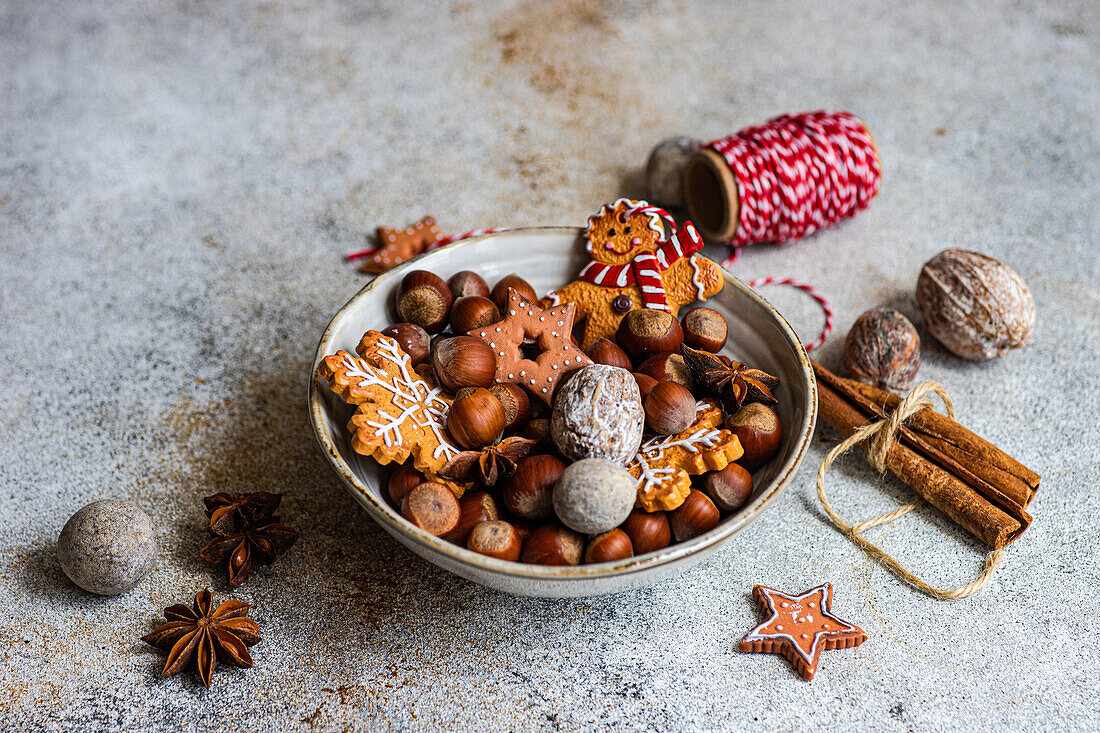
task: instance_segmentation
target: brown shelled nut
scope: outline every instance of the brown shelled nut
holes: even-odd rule
[[[435,274],[424,270],[414,270],[405,275],[399,286],[396,297],[396,311],[401,321],[412,323],[420,326],[430,333],[440,332],[447,324],[449,310],[453,301],[452,293],[445,282]]]
[[[480,387],[455,399],[447,413],[446,422],[447,430],[458,445],[468,450],[476,450],[493,443],[499,439],[505,425],[505,411],[499,400],[488,390]]]
[[[521,555],[522,541],[516,529],[506,521],[495,520],[481,522],[474,526],[468,537],[466,545],[468,549],[483,555],[509,561],[518,561]]]
[[[638,384],[640,395],[643,401],[655,385],[658,384],[657,380],[648,375],[634,372],[632,374]]]
[[[491,386],[489,390],[501,403],[505,412],[505,431],[515,430],[526,425],[530,414],[530,400],[526,391],[514,383],[499,383]]]
[[[556,450],[550,430],[550,420],[546,418],[529,419],[527,423],[520,431],[520,436],[536,441],[536,445],[532,449],[532,451],[552,451]]]
[[[675,354],[662,353],[649,357],[638,367],[637,372],[648,376],[658,381],[672,381],[691,389],[693,380],[690,371],[681,355]]]
[[[630,539],[635,553],[639,555],[668,547],[672,540],[671,530],[668,518],[665,512],[660,512],[649,513],[639,509],[634,509],[621,527],[626,533]]]
[[[583,536],[561,525],[551,524],[537,528],[522,545],[522,561],[526,563],[546,565],[576,565],[580,562],[584,545]]]
[[[507,509],[512,513],[522,518],[531,519],[549,516],[553,513],[552,498],[554,486],[566,466],[562,460],[551,454],[527,456],[518,462],[515,473],[505,484],[502,491],[502,499]]]
[[[489,287],[484,279],[476,273],[468,270],[464,270],[455,273],[446,281],[455,301],[465,296],[477,296],[488,297],[490,293]]]
[[[459,503],[450,489],[445,485],[435,482],[424,482],[412,489],[404,498],[401,505],[401,513],[403,517],[418,527],[435,536],[440,536],[452,530],[457,525],[460,515]]]
[[[756,470],[772,459],[779,449],[782,438],[782,426],[778,415],[769,407],[760,403],[748,403],[726,419],[725,428],[737,436],[745,453],[737,462],[750,471]]]
[[[921,344],[920,338],[914,326],[903,314],[891,308],[877,307],[865,312],[858,317],[846,337],[844,349],[844,362],[848,371],[855,380],[883,389],[896,390],[908,390],[914,385],[921,362],[920,357]]]
[[[460,517],[456,526],[442,537],[459,545],[465,545],[472,530],[478,523],[500,519],[500,513],[494,498],[485,491],[467,491],[459,501]]]
[[[507,293],[509,288],[515,289],[519,294],[532,303],[537,303],[538,299],[535,289],[525,280],[513,272],[500,280],[493,287],[490,296],[502,314],[506,311],[508,299]]]
[[[413,323],[396,323],[384,329],[380,333],[395,339],[400,347],[411,357],[411,362],[414,367],[428,360],[430,353],[430,335],[421,327]]]
[[[753,479],[748,470],[735,463],[729,463],[724,469],[706,474],[704,481],[704,490],[719,511],[726,512],[736,511],[744,505],[751,495],[753,488]]]
[[[653,433],[665,435],[676,434],[686,429],[696,420],[696,401],[689,389],[675,382],[663,381],[655,384],[648,393],[643,402],[646,426]]]
[[[683,340],[689,347],[713,353],[717,353],[725,345],[728,334],[728,324],[722,315],[716,311],[705,307],[699,307],[686,312],[682,319]]]
[[[438,383],[444,390],[453,393],[463,387],[488,387],[494,383],[496,371],[496,359],[492,348],[484,341],[475,337],[460,335],[438,341],[432,350],[432,367]]]
[[[399,507],[403,499],[413,488],[426,480],[422,474],[414,468],[411,462],[399,466],[390,476],[387,485],[387,492],[391,501]]]
[[[540,526],[536,520],[529,520],[510,516],[508,520],[515,529],[522,543]]]
[[[617,528],[592,537],[589,541],[584,556],[584,562],[589,563],[594,563],[615,561],[625,559],[634,556],[633,548],[630,538],[623,530]]]
[[[634,362],[639,362],[655,354],[678,352],[683,340],[683,332],[679,322],[670,313],[646,308],[640,308],[629,311],[620,322],[616,335],[616,342]]]
[[[464,334],[475,329],[499,322],[501,318],[498,308],[493,301],[486,297],[474,295],[475,296],[465,296],[454,301],[451,307],[449,319],[452,331],[456,334]]]
[[[677,540],[682,542],[700,535],[716,527],[720,519],[720,515],[716,506],[707,495],[696,489],[692,489],[682,505],[668,514],[670,526],[673,534]]]
[[[628,370],[632,369],[631,361],[625,352],[616,344],[609,339],[601,337],[593,342],[584,353],[595,363],[623,368]]]

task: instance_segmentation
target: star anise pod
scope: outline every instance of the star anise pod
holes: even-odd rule
[[[200,558],[211,564],[218,564],[228,559],[228,578],[231,587],[236,588],[245,582],[253,572],[255,564],[270,565],[293,545],[298,537],[297,531],[276,521],[259,527],[249,527],[241,531],[225,535],[218,535],[200,551]]]
[[[734,412],[747,403],[758,402],[768,405],[778,404],[778,400],[773,396],[771,390],[780,384],[780,379],[761,370],[752,368],[740,362],[732,362],[728,364],[716,355],[682,345],[681,352],[692,375],[694,384],[720,399],[728,412]]]
[[[212,598],[210,591],[205,589],[197,593],[193,609],[183,604],[172,605],[163,612],[167,622],[141,639],[145,642],[169,652],[161,677],[169,677],[185,669],[193,661],[203,685],[208,688],[218,661],[248,669],[254,664],[247,647],[260,642],[260,629],[256,622],[248,618],[249,604],[229,598],[211,612]]]
[[[211,531],[220,535],[225,535],[240,531],[247,527],[268,523],[274,515],[282,499],[282,494],[259,492],[231,494],[220,492],[203,499],[210,522]]]
[[[486,446],[480,450],[460,452],[445,465],[438,473],[443,478],[461,483],[478,482],[487,487],[495,486],[499,480],[509,477],[515,473],[517,462],[529,453],[536,444],[536,441],[516,436],[507,438],[495,445]]]

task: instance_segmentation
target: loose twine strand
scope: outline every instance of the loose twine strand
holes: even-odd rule
[[[962,586],[947,590],[932,586],[907,569],[881,548],[863,537],[862,533],[871,528],[894,521],[922,505],[924,500],[919,498],[897,510],[851,525],[833,509],[826,492],[825,479],[827,470],[836,459],[863,441],[870,439],[867,457],[872,466],[881,474],[886,473],[886,458],[898,430],[907,419],[919,410],[934,407],[928,393],[936,393],[944,403],[948,417],[954,420],[955,414],[953,404],[945,389],[936,382],[926,380],[909,392],[888,418],[860,428],[829,452],[820,465],[817,480],[817,495],[825,511],[836,527],[867,554],[890,570],[907,583],[930,596],[940,599],[957,599],[967,597],[985,586],[1001,563],[1004,550],[993,550],[986,556],[982,570],[974,580]]]

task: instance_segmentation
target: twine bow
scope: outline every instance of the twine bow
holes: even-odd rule
[[[889,569],[904,581],[921,591],[938,599],[955,599],[967,597],[985,586],[1002,561],[1004,550],[993,550],[985,558],[983,569],[973,581],[957,588],[946,590],[932,586],[904,567],[899,562],[877,545],[864,538],[861,534],[871,528],[894,521],[922,505],[924,500],[920,498],[894,511],[851,525],[834,510],[828,499],[825,487],[825,475],[834,460],[861,442],[870,439],[867,455],[872,466],[882,475],[886,472],[886,458],[898,430],[907,419],[919,410],[934,407],[928,393],[934,393],[940,397],[950,418],[955,417],[953,404],[945,389],[937,382],[927,381],[918,385],[907,394],[889,417],[860,428],[834,448],[826,455],[819,468],[817,480],[817,495],[825,511],[835,526],[866,553]]]

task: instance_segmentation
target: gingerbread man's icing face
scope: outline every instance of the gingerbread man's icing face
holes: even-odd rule
[[[664,235],[659,220],[652,215],[640,213],[629,213],[630,209],[629,205],[621,200],[612,207],[605,206],[598,214],[589,218],[586,233],[589,251],[593,259],[599,262],[612,265],[628,264],[638,253],[655,251]]]

